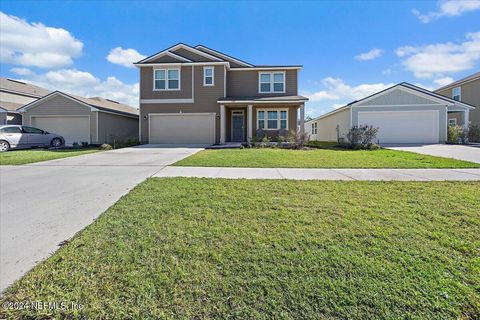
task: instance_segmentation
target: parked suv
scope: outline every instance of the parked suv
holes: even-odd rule
[[[0,152],[8,151],[13,148],[47,147],[60,147],[64,145],[65,141],[63,137],[57,134],[51,133],[34,127],[17,125],[2,125],[0,128]]]

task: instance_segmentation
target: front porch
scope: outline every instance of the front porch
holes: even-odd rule
[[[266,135],[273,137],[277,136],[282,132],[288,132],[292,130],[299,130],[304,131],[304,100],[284,100],[282,101],[277,98],[274,104],[271,99],[261,101],[247,101],[239,99],[231,100],[219,100],[220,108],[220,144],[233,143],[241,143],[250,142],[262,132]]]
[[[453,107],[448,107],[447,112],[447,123],[450,127],[451,125],[456,126],[461,126],[468,127],[469,123],[469,115],[470,109],[466,108],[462,108],[457,106],[451,106]]]

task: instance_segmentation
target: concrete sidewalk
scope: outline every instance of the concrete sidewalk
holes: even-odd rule
[[[217,167],[183,167],[167,166],[152,176],[157,177],[195,177],[216,178],[245,179],[282,179],[305,180],[351,180],[374,181],[480,181],[480,169],[311,169],[289,168],[239,168]]]

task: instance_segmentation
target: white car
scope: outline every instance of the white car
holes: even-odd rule
[[[15,148],[45,147],[60,147],[64,145],[65,141],[63,137],[57,134],[51,133],[34,127],[18,125],[2,125],[0,128],[0,153]]]

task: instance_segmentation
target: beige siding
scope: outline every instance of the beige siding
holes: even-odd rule
[[[228,74],[227,91],[227,95],[235,97],[238,96],[263,96],[267,97],[272,96],[280,96],[297,95],[298,91],[297,76],[297,70],[286,70],[286,84],[285,93],[277,93],[269,94],[259,93],[258,87],[259,81],[259,70],[253,70],[251,71],[230,71]],[[284,71],[280,69],[274,71]]]
[[[480,79],[476,79],[476,80],[469,82],[460,85],[461,89],[461,100],[466,103],[470,104],[476,107],[474,110],[470,110],[470,116],[469,114],[470,121],[474,124],[480,125]],[[452,98],[452,87],[439,91],[435,91],[438,93],[445,96]]]
[[[316,120],[317,124],[317,130],[318,134],[314,137],[313,135],[310,140],[327,141],[338,141],[337,132],[337,124],[339,128],[340,137],[343,137],[348,131],[351,127],[350,118],[350,109],[348,108],[346,109],[332,114],[326,117]]]
[[[112,143],[114,139],[117,141],[126,141],[127,139],[138,138],[138,118],[134,118],[113,114],[102,112],[98,112],[98,128],[99,132],[98,139],[98,143]]]
[[[463,125],[464,123],[464,117],[463,112],[449,112],[447,117],[448,121],[450,119],[456,119],[457,126],[458,125]],[[448,125],[448,122],[447,123]]]

